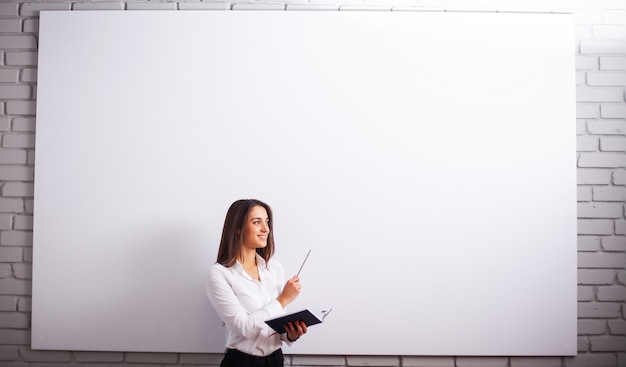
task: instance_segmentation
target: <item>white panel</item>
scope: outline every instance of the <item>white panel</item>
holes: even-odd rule
[[[313,251],[301,274],[304,292],[288,309],[334,307],[326,322],[316,327],[285,353],[396,355],[572,355],[576,353],[576,208],[573,26],[570,14],[416,13],[410,12],[41,12],[36,159],[32,345],[37,349],[197,352],[223,352],[225,334],[204,293],[204,275],[215,258],[225,211],[235,199],[255,197],[270,203],[275,211],[276,258],[294,274],[309,248]]]

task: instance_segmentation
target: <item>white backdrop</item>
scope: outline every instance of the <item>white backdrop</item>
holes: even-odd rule
[[[32,345],[37,349],[198,352],[223,352],[224,332],[205,295],[204,275],[215,258],[224,215],[232,200],[254,197],[268,202],[275,211],[276,258],[295,274],[308,249],[313,250],[302,272],[303,294],[288,310],[334,308],[324,324],[317,326],[285,353],[396,355],[571,355],[576,353],[576,225],[573,24],[569,14],[426,13],[412,12],[275,12],[271,11],[129,12],[41,12],[36,155]]]

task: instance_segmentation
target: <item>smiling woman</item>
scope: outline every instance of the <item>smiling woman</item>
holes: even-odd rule
[[[278,335],[264,321],[285,314],[284,308],[300,294],[301,286],[298,276],[294,276],[285,283],[283,266],[271,258],[274,252],[274,243],[271,208],[260,200],[248,199],[235,201],[228,210],[225,220],[216,263],[211,267],[207,279],[207,294],[217,313],[228,329],[226,347],[226,354],[220,366],[238,366],[261,359],[268,366],[284,366],[281,345],[284,340],[291,344],[307,331],[306,324],[298,322],[286,325],[287,334]]]

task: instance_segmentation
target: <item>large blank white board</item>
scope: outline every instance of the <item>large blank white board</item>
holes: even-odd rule
[[[223,352],[225,334],[204,293],[204,275],[215,258],[224,214],[232,200],[253,197],[267,201],[275,209],[276,258],[293,274],[309,248],[313,251],[301,275],[305,290],[289,310],[335,308],[323,326],[317,326],[285,353],[429,355],[567,355],[576,353],[576,224],[573,38],[571,14],[420,13],[416,12],[179,12],[41,12],[36,159],[32,346],[41,349],[197,352]]]

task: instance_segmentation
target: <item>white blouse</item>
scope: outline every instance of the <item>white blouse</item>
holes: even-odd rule
[[[256,356],[267,356],[281,347],[281,341],[287,341],[286,334],[278,335],[263,321],[283,315],[285,311],[277,300],[285,284],[284,270],[281,264],[272,260],[267,263],[257,254],[257,263],[260,281],[254,279],[246,272],[241,264],[237,262],[231,267],[226,267],[218,263],[212,265],[208,273],[206,284],[208,297],[220,317],[227,327],[227,348],[235,349]]]

